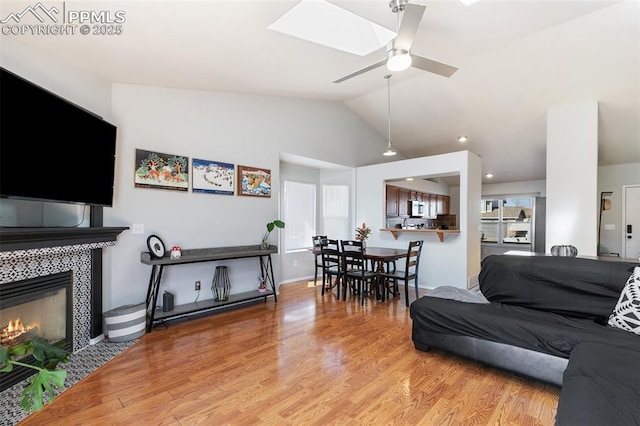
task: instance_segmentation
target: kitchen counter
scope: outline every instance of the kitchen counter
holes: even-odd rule
[[[444,242],[444,235],[455,235],[460,234],[460,230],[452,229],[426,229],[422,228],[418,229],[411,229],[389,228],[383,228],[379,230],[389,232],[393,235],[394,239],[397,239],[400,233],[411,233],[432,234],[436,234],[438,237],[440,242]]]

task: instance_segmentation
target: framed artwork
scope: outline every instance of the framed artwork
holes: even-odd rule
[[[234,195],[234,188],[235,168],[233,164],[194,158],[192,161],[192,192],[197,193],[204,193],[230,195]]]
[[[189,181],[188,157],[136,149],[135,158],[135,166],[134,181],[135,187],[142,188],[152,188],[182,191],[188,191]]]
[[[238,165],[237,182],[237,195],[248,196],[271,197],[271,173],[269,169],[265,169],[253,167]]]

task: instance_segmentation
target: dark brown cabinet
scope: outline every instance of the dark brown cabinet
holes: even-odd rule
[[[399,216],[409,216],[408,206],[408,202],[411,197],[411,192],[407,189],[399,188],[398,193],[398,210]]]
[[[397,217],[399,213],[398,208],[398,189],[400,188],[388,185],[386,187],[386,216],[391,217]]]
[[[450,197],[446,195],[429,194],[389,185],[386,185],[386,217],[410,216],[408,200],[415,200],[425,202],[425,213],[424,217],[430,219],[436,219],[438,214],[450,214]]]

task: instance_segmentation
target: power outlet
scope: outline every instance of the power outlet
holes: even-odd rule
[[[200,291],[201,287],[201,281],[195,281],[195,291]]]

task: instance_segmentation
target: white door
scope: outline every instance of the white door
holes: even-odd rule
[[[624,202],[625,202],[623,230],[625,252],[624,253],[624,258],[639,259],[640,253],[640,186],[630,186],[625,187]]]

